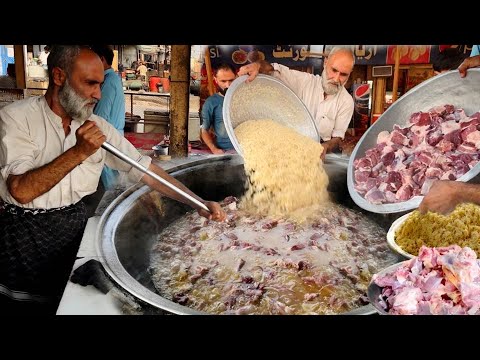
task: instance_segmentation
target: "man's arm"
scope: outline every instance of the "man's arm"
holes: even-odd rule
[[[227,216],[218,203],[204,200],[195,194],[182,183],[167,173],[161,168],[152,163],[149,167],[149,170],[160,176],[167,181],[190,195],[204,204],[210,209],[210,214],[192,202],[179,195],[179,194],[172,190],[155,179],[146,174],[141,179],[145,184],[170,198],[188,205],[197,210],[200,215],[212,220],[219,221],[223,221]]]
[[[226,215],[217,202],[205,201],[194,194],[184,185],[168,174],[161,168],[153,164],[151,157],[141,155],[135,147],[110,124],[104,120],[100,118],[99,125],[105,134],[110,144],[111,144],[128,156],[148,169],[189,194],[193,197],[202,202],[211,210],[211,213],[197,208],[197,205],[192,203],[181,196],[171,189],[155,179],[137,169],[124,161],[119,159],[114,155],[107,152],[105,162],[106,165],[114,169],[127,172],[129,179],[134,182],[141,181],[152,188],[173,199],[187,204],[196,209],[200,215],[213,220],[219,221],[223,221]]]
[[[342,138],[338,137],[332,137],[331,139],[323,143],[322,144],[322,145],[324,148],[322,155],[322,160],[324,160],[327,153],[331,153],[332,152],[339,146],[341,141],[342,141]]]
[[[460,65],[458,68],[460,75],[463,79],[467,74],[467,69],[480,66],[480,54],[476,56],[465,58],[465,59]]]
[[[87,120],[76,132],[77,141],[76,145],[65,152],[51,162],[39,168],[28,171],[20,175],[9,175],[6,181],[8,190],[14,199],[20,203],[24,204],[32,201],[50,190],[57,184],[72,170],[96,151],[106,139],[100,129],[96,126],[95,122]]]
[[[480,184],[471,184],[458,181],[438,180],[434,182],[429,191],[422,201],[419,207],[419,212],[424,213],[429,211],[436,212],[443,214],[447,214],[454,210],[457,205],[464,202],[468,202],[476,204],[480,204]]]
[[[209,131],[204,129],[205,128],[201,128],[201,137],[205,144],[206,144],[213,154],[222,154],[225,152],[224,151],[216,146]]]
[[[249,76],[246,81],[246,83],[253,81],[259,73],[271,75],[274,71],[274,67],[268,62],[264,60],[260,60],[258,61],[241,67],[238,72],[238,76],[245,75],[249,75]]]
[[[260,61],[241,67],[238,74],[241,75],[248,74],[249,76],[245,82],[251,82],[259,73],[271,75],[285,83],[302,101],[305,101],[304,97],[304,92],[310,81],[314,80],[315,75],[300,71],[290,69],[286,66],[279,64],[271,64],[261,59]]]

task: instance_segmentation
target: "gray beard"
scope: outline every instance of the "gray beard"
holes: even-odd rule
[[[93,111],[93,107],[87,107],[88,104],[99,102],[95,99],[85,99],[76,93],[76,92],[70,85],[68,79],[67,79],[64,84],[59,91],[59,100],[66,113],[71,117],[82,122],[88,119],[92,115]]]
[[[338,93],[341,89],[343,85],[339,84],[332,84],[328,82],[327,77],[326,69],[323,69],[323,71],[321,77],[322,86],[324,91],[327,95],[334,95]]]

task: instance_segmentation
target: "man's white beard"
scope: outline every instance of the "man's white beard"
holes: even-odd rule
[[[338,93],[341,89],[342,88],[342,84],[335,84],[329,83],[329,80],[327,80],[328,76],[325,68],[324,67],[321,77],[322,86],[324,90],[324,92],[328,95],[334,95]]]
[[[67,79],[62,87],[59,91],[59,99],[60,103],[66,112],[72,119],[76,119],[82,122],[88,119],[92,115],[94,107],[88,105],[94,103],[95,105],[98,101],[95,99],[85,99],[79,95],[77,93],[70,85],[68,79]]]

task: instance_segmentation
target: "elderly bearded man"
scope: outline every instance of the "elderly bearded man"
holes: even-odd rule
[[[173,199],[184,202],[197,209],[200,215],[218,221],[225,220],[225,214],[218,203],[203,200],[159,167],[151,163],[152,159],[142,155],[106,120],[93,114],[94,107],[101,97],[101,85],[104,80],[104,70],[100,57],[87,46],[56,46],[51,49],[48,61],[49,86],[45,95],[15,102],[0,110],[0,196],[5,202],[5,208],[0,220],[0,306],[0,313],[15,314],[54,314],[69,276],[86,223],[86,210],[81,198],[96,191],[102,169],[105,164],[114,169],[126,172],[132,181],[142,181],[154,189]],[[209,208],[209,212],[186,200],[164,185],[100,148],[106,140],[124,153],[203,203]]]
[[[238,75],[249,75],[247,82],[252,81],[259,73],[271,75],[281,80],[294,91],[297,96],[302,100],[313,117],[323,143],[324,148],[323,157],[337,146],[343,138],[353,115],[354,107],[353,98],[344,87],[353,69],[355,62],[355,57],[351,50],[345,48],[335,47],[330,52],[324,63],[324,68],[321,76],[289,69],[288,67],[275,63],[271,64],[264,60],[260,60],[244,66],[239,69]]]

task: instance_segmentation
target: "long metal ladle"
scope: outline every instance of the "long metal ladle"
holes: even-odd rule
[[[122,152],[114,146],[107,142],[104,142],[101,146],[106,150],[127,163],[144,173],[152,177],[180,195],[185,198],[189,200],[206,211],[210,212],[209,208],[204,204],[190,195],[169,182],[164,179],[155,173],[149,170],[144,166],[134,160]]]

